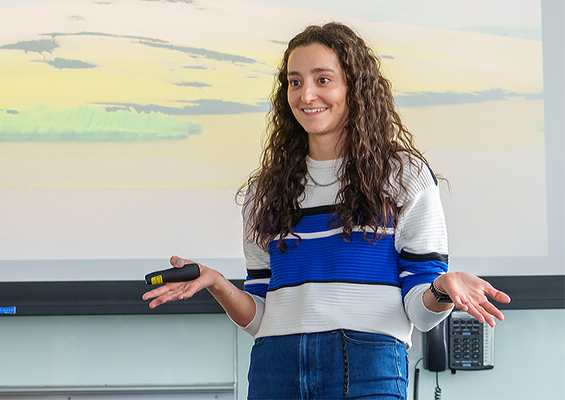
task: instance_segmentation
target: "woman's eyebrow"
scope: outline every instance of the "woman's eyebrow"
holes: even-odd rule
[[[319,68],[315,68],[310,72],[314,73],[325,72],[329,72],[333,73],[335,72],[332,68],[326,67],[317,67]]]
[[[313,73],[326,72],[335,73],[335,72],[332,68],[326,67],[318,67],[313,69],[309,72]],[[295,76],[300,75],[300,73],[296,71],[291,71],[286,75],[291,76]]]

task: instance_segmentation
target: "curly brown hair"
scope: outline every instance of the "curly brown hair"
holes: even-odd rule
[[[341,188],[337,195],[335,213],[331,220],[332,226],[342,225],[344,240],[351,240],[351,233],[356,226],[360,226],[366,239],[373,242],[381,238],[378,229],[394,225],[399,212],[394,200],[399,193],[392,193],[391,178],[397,182],[400,188],[405,189],[402,181],[403,167],[401,152],[407,153],[412,163],[414,156],[426,160],[415,147],[412,134],[404,127],[396,110],[390,82],[381,74],[379,57],[351,28],[339,23],[329,23],[322,26],[310,26],[291,40],[283,56],[271,96],[272,106],[269,115],[268,136],[261,159],[261,165],[250,177],[239,193],[251,188],[253,195],[249,196],[243,207],[249,207],[247,231],[249,238],[267,251],[268,244],[280,234],[276,248],[283,253],[286,249],[285,238],[290,235],[300,238],[293,230],[302,217],[299,198],[304,191],[306,183],[308,146],[308,134],[295,118],[289,105],[287,96],[289,56],[294,49],[316,43],[324,45],[335,53],[345,74],[346,80],[349,117],[341,138],[341,150],[343,161],[340,171]]]

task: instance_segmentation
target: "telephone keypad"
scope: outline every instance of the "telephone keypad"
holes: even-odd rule
[[[456,318],[452,316],[450,319],[449,330],[450,346],[451,352],[449,358],[450,369],[483,369],[482,359],[483,349],[483,324],[467,314]]]

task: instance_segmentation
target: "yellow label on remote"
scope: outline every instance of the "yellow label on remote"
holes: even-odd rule
[[[151,284],[156,285],[154,284],[159,284],[163,283],[163,280],[162,275],[157,275],[159,276],[152,277],[151,280]]]

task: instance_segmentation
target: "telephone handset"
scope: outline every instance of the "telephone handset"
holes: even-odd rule
[[[423,367],[427,370],[437,372],[441,372],[446,370],[448,366],[448,340],[447,329],[448,327],[446,319],[429,331],[423,334]]]
[[[481,323],[465,312],[454,310],[448,318],[430,331],[423,334],[423,358],[424,368],[431,371],[440,372],[448,368],[452,370],[479,370],[492,369],[494,365],[494,328],[485,323]]]

